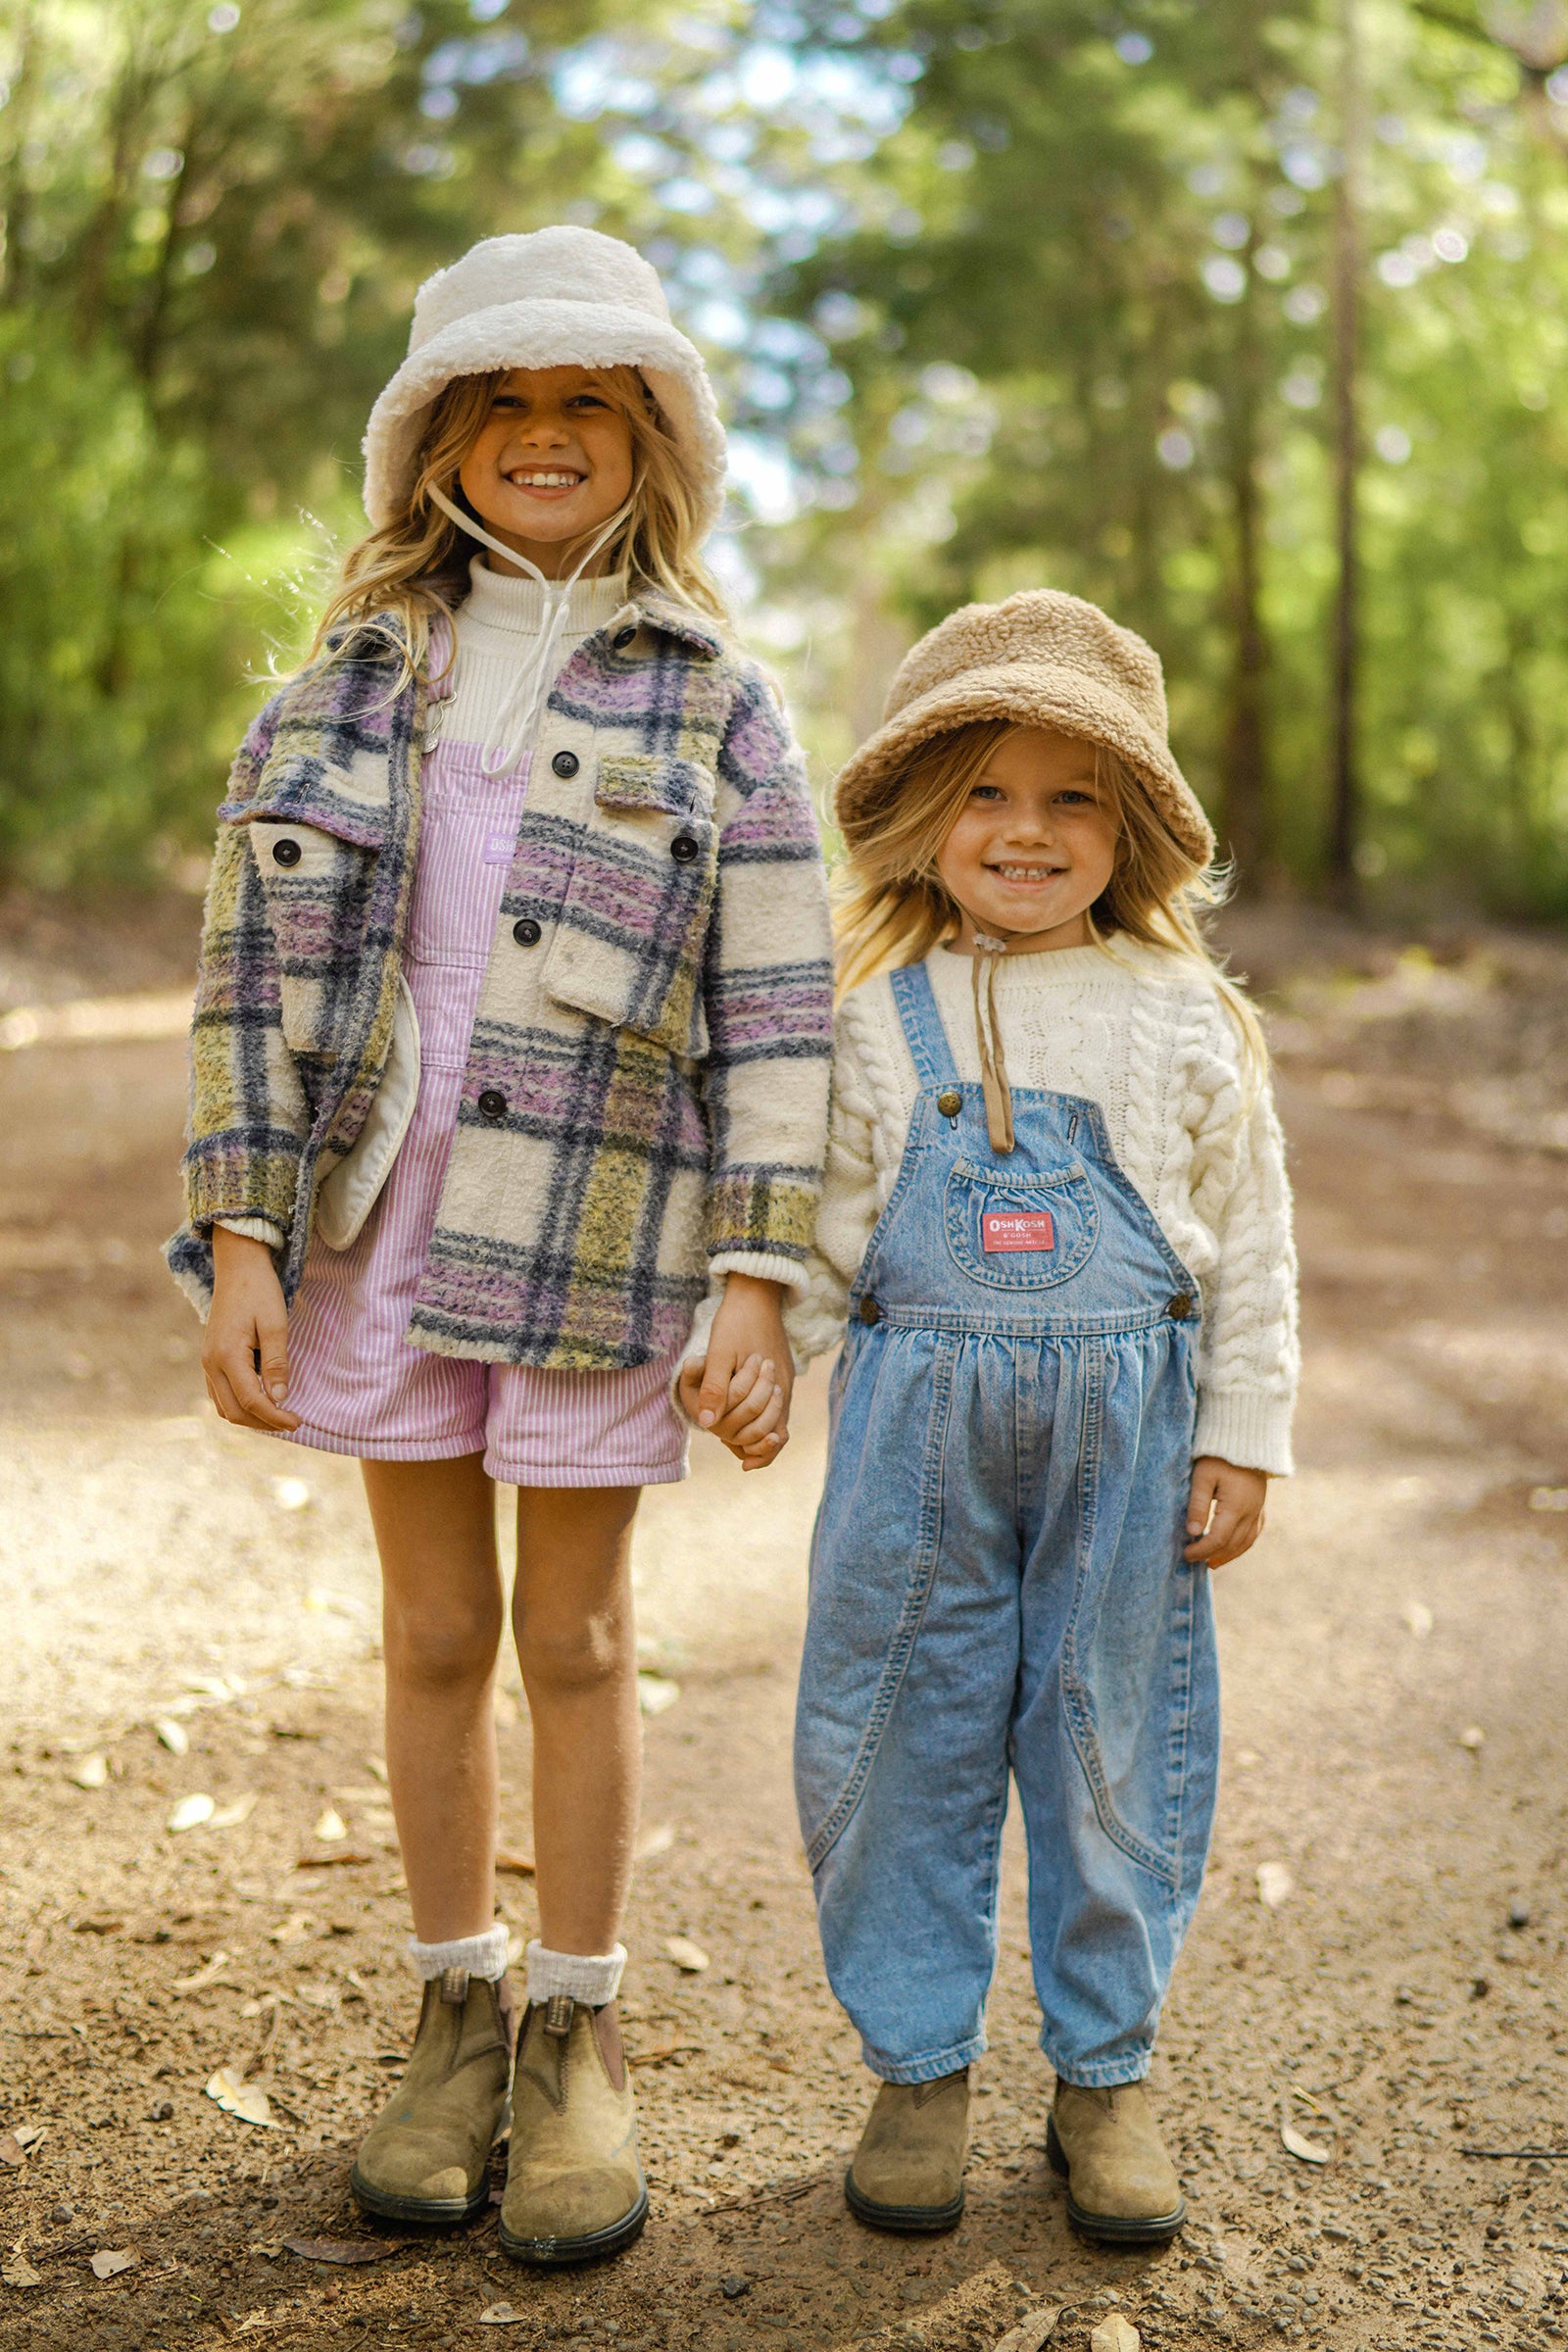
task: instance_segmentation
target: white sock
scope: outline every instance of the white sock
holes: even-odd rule
[[[509,1934],[505,1921],[496,1921],[489,1930],[474,1936],[443,1942],[423,1943],[411,1936],[406,1948],[416,1976],[426,1982],[441,1976],[449,1969],[462,1969],[474,1978],[495,1982],[505,1975],[508,1963]]]
[[[592,1956],[552,1951],[535,1939],[526,1946],[528,2003],[538,2005],[562,1994],[590,2007],[601,2007],[616,1998],[627,1954],[625,1947],[618,1942],[609,1954]]]

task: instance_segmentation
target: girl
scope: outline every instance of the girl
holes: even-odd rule
[[[1297,1355],[1288,1192],[1256,1019],[1208,958],[1195,919],[1214,840],[1168,749],[1160,668],[1150,647],[1075,597],[1040,591],[957,612],[914,648],[894,682],[884,725],[843,771],[836,798],[851,867],[827,1179],[799,1342],[807,1353],[843,1340],[828,1478],[816,1532],[796,1747],[797,1788],[830,1979],[881,2084],[846,2184],[855,2214],[891,2230],[943,2230],[960,2215],[968,2082],[997,1950],[997,1860],[1011,1766],[1028,1832],[1033,1970],[1057,2086],[1047,2143],[1078,2228],[1107,2241],[1164,2239],[1182,2226],[1183,2197],[1142,2088],[1168,1977],[1200,1889],[1216,1788],[1217,1686],[1206,1571],[1247,1551],[1261,1528],[1267,1476],[1286,1472]]]
[[[803,1271],[825,1143],[831,980],[825,892],[802,765],[759,669],[733,647],[696,550],[721,500],[724,443],[700,355],[673,327],[655,272],[623,243],[577,227],[487,240],[419,290],[408,359],[374,407],[366,443],[369,535],[351,552],[305,668],[263,710],[234,765],[208,903],[196,1014],[186,1226],[170,1246],[172,1267],[208,1317],[203,1369],[225,1419],[361,1459],[384,1579],[388,1763],[425,1995],[408,2072],[358,2152],[352,2187],[367,2210],[407,2223],[457,2220],[484,2206],[491,2142],[513,2118],[501,2242],[520,2262],[570,2263],[628,2244],[648,2208],[615,2013],[640,1769],[628,1541],[640,1486],[685,1475],[671,1373],[710,1275],[722,1289],[708,1356],[723,1392],[711,1424],[750,1466],[768,1462],[784,1440],[790,1372],[779,1302]],[[506,1931],[493,1914],[498,1785],[491,1695],[502,1621],[492,1482],[519,1488],[514,1624],[532,1724],[538,1920],[514,2062]]]

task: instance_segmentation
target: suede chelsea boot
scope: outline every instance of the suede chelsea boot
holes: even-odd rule
[[[910,2085],[882,2082],[845,2180],[846,2201],[857,2218],[873,2227],[899,2233],[937,2232],[955,2228],[963,2213],[963,2180],[969,2085],[967,2068],[935,2081]]]
[[[351,2190],[364,2211],[397,2222],[431,2224],[461,2222],[481,2211],[487,2202],[489,2150],[506,2126],[515,2014],[506,1979],[493,1983],[453,1968],[426,1984],[414,2049],[400,2082],[364,2139],[351,2173]]]
[[[614,2002],[595,2009],[559,1994],[528,2008],[521,2033],[513,2086],[513,2131],[499,2233],[502,2249],[516,2262],[544,2267],[572,2265],[619,2252],[640,2234],[648,2214],[648,2194],[638,2156],[634,2105]]]
[[[1186,2218],[1183,2195],[1142,2082],[1107,2087],[1079,2086],[1058,2082],[1048,2131],[1047,2153],[1054,2170],[1067,2180],[1068,2219],[1083,2235],[1102,2243],[1159,2243],[1176,2235]]]

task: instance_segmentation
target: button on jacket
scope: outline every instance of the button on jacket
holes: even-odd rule
[[[761,670],[704,618],[657,591],[645,590],[575,651],[549,696],[469,1046],[457,1131],[409,1340],[441,1353],[572,1370],[639,1364],[682,1343],[712,1260],[742,1256],[787,1280],[805,1264],[820,1183],[831,1039],[831,947],[820,851],[802,762]],[[320,1186],[365,1131],[391,1050],[418,831],[425,681],[398,682],[402,660],[386,629],[360,628],[333,662],[288,683],[253,723],[229,778],[203,941],[195,1024],[185,1225],[168,1247],[172,1270],[204,1311],[211,1296],[214,1218],[267,1218],[287,1237],[280,1265],[286,1298],[296,1289]]]

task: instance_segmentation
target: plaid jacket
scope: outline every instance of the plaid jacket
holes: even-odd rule
[[[824,1149],[831,1031],[831,947],[820,852],[800,756],[759,667],[674,600],[643,590],[565,663],[548,700],[474,1023],[454,1146],[409,1339],[439,1353],[565,1369],[628,1367],[681,1344],[712,1268],[739,1263],[785,1278],[802,1265],[812,1231]],[[193,1035],[185,1225],[167,1247],[171,1268],[204,1312],[211,1296],[214,1218],[268,1218],[286,1236],[279,1273],[292,1299],[310,1241],[317,1191],[361,1134],[388,1058],[418,839],[420,757],[429,704],[423,679],[398,687],[398,656],[375,631],[362,631],[336,662],[284,686],[254,721],[230,776],[206,911]]]

